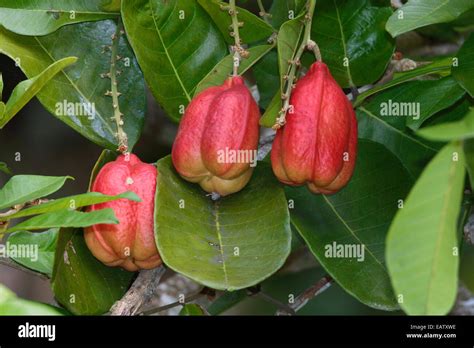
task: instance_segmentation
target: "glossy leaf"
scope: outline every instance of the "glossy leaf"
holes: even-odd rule
[[[72,177],[66,176],[58,177],[50,176],[28,175],[15,175],[0,189],[0,209],[12,207],[15,205],[31,201],[50,195],[60,189],[64,184],[67,179],[72,179]]]
[[[130,285],[134,274],[121,269],[106,266],[94,258],[87,247],[81,230],[73,229],[61,229],[57,245],[55,259],[52,282],[52,288],[57,301],[75,315],[98,315],[107,312],[114,303],[122,297]]]
[[[58,308],[53,307],[42,303],[31,301],[25,300],[17,297],[15,293],[3,285],[0,284],[0,315],[5,316],[17,316],[22,315],[26,316],[31,315],[63,315],[62,311]]]
[[[102,167],[107,163],[115,160],[118,156],[116,152],[108,150],[103,150],[100,155],[95,164],[90,175],[89,183],[88,187],[88,191],[90,191],[94,180]]]
[[[0,114],[0,129],[4,127],[11,119],[14,116],[41,90],[47,83],[63,69],[77,61],[77,57],[69,57],[57,61],[51,65],[38,75],[30,79],[20,82],[14,89],[8,101],[5,106],[5,109]]]
[[[206,315],[204,310],[200,305],[196,304],[185,304],[179,313],[180,316],[199,316]]]
[[[273,27],[254,14],[243,8],[237,7],[238,12],[237,17],[239,22],[244,22],[243,26],[239,30],[239,34],[243,43],[247,44],[268,39],[273,33]],[[220,6],[228,6],[228,2],[226,2],[215,0],[198,0],[198,3],[204,8],[220,30],[223,36],[229,44],[234,44],[234,38],[230,36],[231,17],[228,12],[228,10],[222,10]]]
[[[441,1],[437,0],[409,0],[405,5],[392,14],[387,23],[386,26],[387,31],[394,37],[398,36],[406,32],[432,24],[449,22],[455,19],[467,11],[474,8],[474,3],[470,0],[445,0]]]
[[[218,63],[206,77],[197,85],[194,95],[196,95],[205,89],[209,87],[220,85],[224,82],[226,78],[230,76],[232,72],[233,60],[233,55],[228,55]],[[270,50],[272,49],[273,45],[260,45],[248,49],[250,54],[248,58],[242,60],[239,66],[238,73],[240,75],[242,75],[250,68]]]
[[[438,149],[438,146],[418,137],[405,127],[406,122],[405,117],[395,116],[385,116],[381,115],[381,107],[382,103],[387,103],[392,96],[392,92],[388,91],[375,96],[367,105],[357,108],[358,130],[358,135],[360,139],[368,139],[382,144],[394,154],[408,171],[413,178],[417,177],[431,157],[435,155]]]
[[[276,123],[276,119],[282,107],[281,99],[281,95],[279,91],[274,95],[274,96],[270,102],[270,103],[262,116],[260,120],[260,125],[265,127],[270,128]]]
[[[116,150],[118,143],[115,135],[117,131],[116,122],[110,118],[113,113],[112,98],[104,95],[112,86],[109,78],[101,78],[101,74],[110,71],[110,51],[103,52],[104,47],[112,43],[111,36],[116,30],[115,22],[108,20],[62,27],[52,34],[40,37],[21,36],[8,31],[0,27],[1,52],[18,61],[20,67],[28,78],[36,76],[53,63],[67,56],[77,56],[78,62],[57,75],[41,90],[37,97],[47,110],[69,126],[100,146]],[[118,89],[122,94],[119,100],[121,112],[124,113],[124,129],[128,136],[130,149],[135,144],[140,135],[143,124],[145,111],[145,84],[139,67],[125,37],[121,36],[117,53],[125,59],[117,62],[117,67],[124,72],[118,77]]]
[[[48,35],[64,25],[90,21],[102,20],[117,17],[118,13],[113,13],[106,11],[107,7],[113,1],[109,0],[84,0],[80,1],[70,0],[63,0],[59,1],[49,0],[24,0],[20,1],[16,0],[0,0],[0,23],[7,29],[18,34],[25,35]]]
[[[368,306],[385,310],[395,310],[398,306],[392,290],[384,259],[384,240],[390,224],[396,212],[398,201],[404,199],[412,183],[410,176],[399,160],[381,145],[368,141],[360,141],[356,167],[353,177],[347,186],[335,195],[315,195],[309,192],[306,187],[287,188],[286,193],[289,202],[294,204],[294,208],[290,210],[292,223],[304,239],[312,252],[330,275],[349,293]],[[350,248],[361,253],[346,254],[336,258],[335,249],[342,248]],[[334,250],[332,255],[327,251]]]
[[[345,0],[318,0],[316,6],[312,29],[312,39],[317,42],[320,48],[323,60],[328,66],[333,76],[342,87],[358,86],[372,83],[378,80],[386,69],[394,50],[394,41],[384,29],[386,21],[393,11],[388,7],[381,7],[375,6],[368,0],[353,1]]]
[[[160,254],[165,264],[174,270],[202,284],[215,289],[234,290],[255,285],[275,272],[282,266],[290,251],[291,233],[287,206],[283,191],[266,163],[259,163],[250,182],[242,191],[214,201],[197,185],[186,182],[173,170],[170,156],[160,160],[157,165],[160,178],[158,182],[155,207],[155,235]]]
[[[386,117],[400,117],[405,119],[407,127],[413,130],[417,130],[421,125],[425,121],[436,113],[452,105],[463,96],[465,92],[452,77],[446,77],[438,80],[434,80],[411,81],[392,89],[388,90],[383,93],[383,100],[380,104],[380,115]]]
[[[115,216],[113,209],[109,208],[99,210],[90,212],[83,212],[72,210],[68,210],[66,209],[43,214],[33,217],[10,228],[5,231],[7,233],[24,230],[38,230],[59,227],[87,227],[96,224],[117,224],[118,220]]]
[[[463,119],[459,121],[443,123],[429,127],[426,127],[419,130],[417,134],[427,139],[434,141],[442,141],[461,140],[470,138],[474,138],[474,109],[471,110]]]
[[[471,34],[460,49],[456,56],[458,62],[457,66],[453,66],[452,72],[453,76],[465,90],[469,93],[471,97],[474,97],[474,34]]]
[[[29,255],[25,254],[15,255],[9,255],[10,258],[21,265],[30,269],[47,275],[51,277],[53,272],[54,258],[57,243],[58,233],[58,229],[51,229],[47,231],[38,233],[34,233],[27,231],[21,231],[13,233],[9,236],[7,242],[10,249],[12,246],[18,250],[31,250],[33,247],[34,253]]]
[[[361,105],[368,97],[385,90],[413,79],[417,77],[428,75],[437,75],[446,76],[450,74],[451,67],[452,63],[452,58],[448,57],[417,68],[415,69],[404,72],[394,74],[394,77],[391,81],[379,86],[374,87],[364,92],[359,95],[354,103],[353,102],[354,107]]]
[[[286,22],[281,27],[277,38],[278,58],[278,62],[280,77],[280,81],[281,93],[284,93],[285,75],[288,75],[289,61],[292,61],[298,49],[304,26],[303,21],[304,13],[294,19]]]
[[[285,22],[293,19],[299,15],[302,10],[304,10],[305,0],[273,0],[272,4],[269,11],[268,11],[271,15],[271,23],[274,28],[279,28]]]
[[[90,192],[83,194],[65,197],[29,207],[7,217],[0,217],[0,221],[10,220],[10,219],[46,213],[52,212],[65,209],[76,209],[82,207],[111,201],[119,199],[127,199],[138,202],[140,199],[134,192],[128,191],[115,196],[106,195],[96,192]]]
[[[398,212],[391,226],[387,240],[387,263],[393,285],[401,306],[409,315],[443,315],[448,313],[454,303],[456,297],[459,260],[458,251],[459,244],[456,229],[464,185],[465,164],[464,155],[460,143],[452,143],[445,146],[427,166],[411,191],[402,208]]]
[[[206,12],[196,1],[178,0],[169,1],[151,0],[122,0],[122,15],[128,37],[150,88],[154,96],[170,117],[175,121],[179,121],[186,106],[190,101],[197,85],[227,53],[226,43],[222,35]],[[179,18],[184,12],[184,19]]]
[[[277,92],[280,96],[280,80],[278,64],[278,55],[276,50],[271,50],[253,66],[252,72],[258,88],[260,97],[259,104],[261,108],[265,109],[269,106],[272,99]]]
[[[243,290],[233,291],[226,292],[219,297],[208,306],[207,310],[209,314],[214,316],[222,313],[231,308],[242,301],[248,297],[247,290]]]

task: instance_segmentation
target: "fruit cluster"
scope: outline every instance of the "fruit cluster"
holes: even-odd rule
[[[295,186],[306,185],[312,193],[332,194],[344,187],[350,179],[355,166],[357,142],[357,123],[352,106],[324,63],[316,62],[310,68],[307,74],[297,82],[290,99],[291,110],[286,116],[286,124],[277,130],[271,154],[271,161],[274,174],[284,184]],[[211,87],[198,94],[187,107],[179,128],[172,150],[172,161],[177,172],[186,180],[200,185],[204,191],[225,196],[242,190],[251,178],[253,170],[251,159],[255,157],[258,145],[260,112],[257,104],[240,76],[231,76],[220,86]],[[132,190],[141,198],[141,202],[133,202],[123,199],[91,206],[90,210],[112,208],[120,222],[116,225],[108,224],[91,226],[85,230],[85,239],[92,253],[101,261],[110,266],[120,266],[130,271],[153,268],[162,263],[154,241],[154,196],[158,172],[153,165],[143,163],[134,155],[120,155],[117,160],[108,163],[101,169],[92,186],[92,191],[113,195]],[[231,160],[224,155],[233,153]]]

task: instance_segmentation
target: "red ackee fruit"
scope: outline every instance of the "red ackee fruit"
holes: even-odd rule
[[[141,202],[122,199],[90,206],[88,210],[92,211],[112,207],[120,224],[99,224],[86,228],[84,234],[86,243],[95,257],[108,266],[119,266],[129,271],[155,268],[162,263],[156,247],[154,235],[154,200],[158,172],[155,166],[141,162],[139,158],[133,154],[119,155],[116,160],[108,163],[103,166],[95,179],[90,191],[111,195],[116,195],[128,191],[133,191],[140,197]]]
[[[207,88],[193,99],[187,108],[180,125],[172,150],[172,159],[174,166],[179,174],[188,181],[198,183],[206,192],[214,192],[224,196],[241,190],[249,181],[253,171],[250,161],[256,156],[259,134],[259,109],[250,92],[245,85],[242,76],[229,77],[221,86]],[[241,159],[236,162],[224,154],[234,155],[234,159]]]
[[[271,155],[272,168],[278,179],[283,183],[294,186],[306,184],[313,193],[330,194],[335,193],[347,184],[351,177],[356,163],[357,137],[357,121],[351,104],[340,87],[331,75],[327,66],[321,62],[316,62],[310,68],[307,74],[298,81],[291,95],[290,102],[294,110],[287,113],[285,126],[278,130],[273,145]]]

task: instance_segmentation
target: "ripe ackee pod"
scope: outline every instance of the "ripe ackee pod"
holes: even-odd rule
[[[286,116],[286,124],[278,130],[273,145],[271,155],[272,168],[278,179],[283,183],[294,186],[306,184],[313,193],[331,194],[336,192],[346,185],[351,177],[355,166],[357,145],[357,121],[351,104],[340,87],[331,75],[327,66],[321,62],[316,62],[310,68],[307,74],[298,81],[291,95],[290,103],[293,107],[293,112],[288,112]]]
[[[250,179],[255,164],[259,135],[259,109],[244,81],[239,75],[228,78],[222,85],[208,88],[196,96],[187,107],[179,128],[172,150],[172,161],[177,171],[185,180],[199,184],[206,192],[215,192],[223,196],[239,191],[247,184]]]
[[[157,178],[157,170],[155,166],[141,162],[139,158],[133,154],[119,155],[115,161],[107,163],[102,167],[94,181],[90,191],[111,195],[116,195],[128,191],[133,191],[142,201],[137,202],[126,199],[119,199],[114,201],[92,205],[88,208],[88,212],[106,208],[112,208],[120,224],[99,224],[86,228],[84,234],[86,243],[95,257],[108,266],[119,266],[129,271],[155,268],[162,263],[156,247],[154,235],[154,201]]]

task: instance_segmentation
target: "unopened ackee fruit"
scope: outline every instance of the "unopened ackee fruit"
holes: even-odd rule
[[[290,104],[293,108],[293,112],[287,113],[285,125],[278,130],[273,145],[271,155],[272,168],[278,179],[285,184],[296,186],[306,184],[311,191],[315,193],[330,194],[335,193],[347,184],[352,175],[356,160],[357,136],[357,121],[351,104],[340,87],[331,75],[327,66],[321,62],[316,62],[310,68],[307,74],[297,82],[296,86],[291,95]]]
[[[250,92],[244,83],[243,77],[235,76],[227,79],[223,85],[208,88],[196,96],[187,107],[179,128],[172,150],[172,161],[178,173],[186,180],[197,183],[207,192],[215,192],[223,196],[239,191],[249,182],[253,169],[252,162],[256,163],[256,153],[259,135],[259,109]]]
[[[154,200],[157,178],[157,170],[155,166],[141,162],[139,158],[133,154],[119,155],[115,161],[104,164],[91,187],[91,191],[111,195],[116,195],[128,191],[134,191],[142,202],[137,202],[126,199],[122,199],[90,206],[88,210],[92,211],[112,207],[119,222],[118,224],[99,224],[86,228],[84,234],[86,243],[95,257],[108,266],[119,266],[129,271],[155,268],[162,263],[156,247],[154,235]]]

